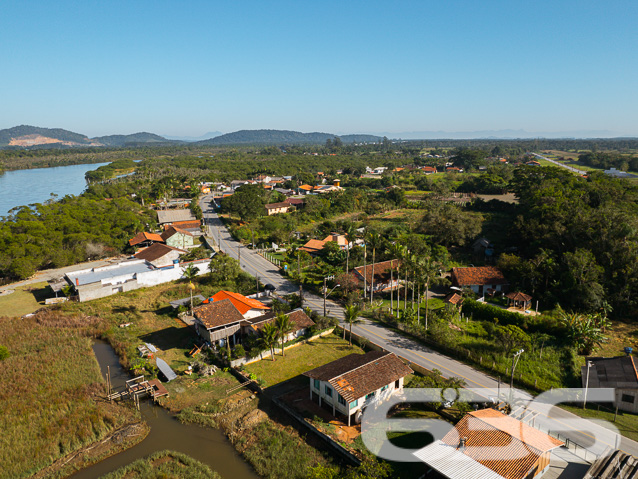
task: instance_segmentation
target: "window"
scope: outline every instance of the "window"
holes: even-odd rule
[[[632,395],[628,394],[622,394],[621,399],[622,402],[631,403],[633,404],[635,399],[636,398]]]
[[[375,397],[376,393],[376,391],[371,393],[367,395],[366,395],[365,399],[367,400]]]
[[[338,403],[344,406],[346,405],[346,402],[344,398],[340,395],[338,395]]]
[[[350,406],[350,409],[354,408],[358,406],[358,400],[354,400],[356,401],[351,402],[349,408]]]
[[[386,385],[382,387],[381,390],[382,392],[386,390],[386,388],[387,390],[389,386],[387,385]]]
[[[395,389],[399,389],[400,387],[400,380],[396,380],[395,383]]]
[[[332,389],[327,384],[325,387],[325,392],[326,396],[332,397]]]
[[[319,391],[320,389],[320,381],[318,379],[314,379],[314,388]]]

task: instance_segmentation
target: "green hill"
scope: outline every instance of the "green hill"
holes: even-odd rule
[[[83,145],[87,145],[91,143],[87,136],[59,128],[54,129],[30,126],[31,125],[22,125],[11,128],[0,130],[0,147],[4,146],[8,146],[12,139],[18,138],[31,135],[39,135],[43,137],[50,138],[64,142],[68,142],[77,143]]]
[[[242,144],[265,145],[306,144],[325,144],[326,140],[331,139],[339,135],[317,132],[307,133],[285,130],[272,130],[265,129],[261,130],[242,130],[235,132],[222,135],[211,139],[198,142],[195,144],[206,145],[237,145]],[[346,135],[341,137],[342,141],[346,143],[370,141],[377,141],[381,138],[370,135]]]
[[[127,135],[112,135],[92,138],[93,141],[98,142],[106,146],[113,146],[117,147],[122,146],[130,146],[154,144],[167,143],[177,143],[174,141],[168,140],[161,136],[155,134],[144,132]]]

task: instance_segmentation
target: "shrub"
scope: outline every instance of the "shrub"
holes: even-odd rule
[[[0,346],[0,360],[2,360],[7,359],[10,355],[8,348],[4,346]]]

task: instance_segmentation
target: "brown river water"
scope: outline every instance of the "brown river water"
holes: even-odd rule
[[[150,426],[150,433],[142,442],[131,448],[75,473],[72,479],[94,479],[127,465],[136,460],[147,456],[157,451],[168,449],[184,453],[200,461],[219,473],[225,479],[258,479],[259,477],[234,448],[220,430],[181,423],[165,410],[149,401],[142,401],[140,405],[143,420]],[[114,389],[122,389],[126,380],[131,378],[120,365],[118,358],[111,346],[104,342],[98,341],[92,346],[104,377],[106,377],[107,366],[110,367],[111,379]]]

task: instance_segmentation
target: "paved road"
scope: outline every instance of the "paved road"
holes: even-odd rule
[[[532,152],[531,154],[537,157],[538,158],[548,161],[557,166],[567,169],[580,175],[586,175],[587,173],[586,171],[578,169],[560,162]]]
[[[430,370],[437,369],[446,377],[459,377],[465,380],[468,388],[487,388],[477,393],[484,397],[497,397],[500,391],[500,397],[504,399],[509,397],[509,389],[507,384],[499,384],[499,380],[404,336],[379,324],[360,317],[363,322],[352,327],[353,332],[410,361]],[[638,443],[615,433],[607,428],[589,421],[582,420],[577,416],[557,407],[552,408],[544,404],[530,403],[534,398],[523,391],[514,389],[513,393],[521,405],[517,409],[517,417],[545,431],[559,432],[562,440],[566,438],[575,443],[587,447],[596,454],[602,454],[607,447],[620,448],[626,452],[638,456]],[[209,198],[204,197],[201,204],[209,236],[219,243],[221,250],[236,259],[240,256],[240,263],[243,270],[254,276],[258,276],[263,283],[271,283],[283,294],[298,292],[299,288],[280,275],[278,268],[261,256],[234,240],[219,218],[208,205]],[[323,313],[323,298],[304,291],[304,304],[317,312]],[[329,299],[326,303],[329,315],[338,318],[343,326],[343,308]],[[587,459],[593,459],[590,453]],[[506,383],[510,378],[503,378]]]

